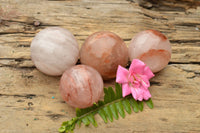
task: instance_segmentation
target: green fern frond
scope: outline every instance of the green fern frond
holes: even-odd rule
[[[92,125],[96,127],[98,126],[96,121],[94,117],[95,114],[99,114],[106,124],[107,123],[109,119],[111,122],[115,119],[112,118],[118,119],[119,118],[119,114],[123,119],[125,116],[125,112],[127,112],[129,114],[133,113],[132,112],[132,110],[136,113],[140,111],[143,111],[143,101],[137,101],[130,95],[124,98],[122,96],[122,89],[120,85],[116,83],[115,86],[115,92],[112,87],[104,88],[104,94],[105,92],[104,101],[100,101],[97,103],[96,103],[91,107],[83,109],[76,109],[76,117],[71,119],[70,121],[63,122],[59,130],[60,133],[64,133],[73,132],[74,129],[76,124],[80,126],[82,122],[85,126],[91,125],[89,124],[92,123]],[[151,99],[144,101],[147,105],[148,107],[152,109],[153,107],[153,103]]]

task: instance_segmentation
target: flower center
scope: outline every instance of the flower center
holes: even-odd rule
[[[146,87],[145,88],[148,86],[149,86],[143,79],[140,75],[136,74],[131,74],[131,76],[130,74],[128,78],[129,82],[128,81],[129,86],[130,86],[134,88],[140,88],[142,86]]]
[[[128,78],[129,83],[128,81],[129,86],[134,87],[135,84],[138,83],[138,79],[139,75],[131,74],[130,74]]]

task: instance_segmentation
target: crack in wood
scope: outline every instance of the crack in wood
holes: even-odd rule
[[[159,16],[154,16],[143,12],[139,12],[139,14],[141,14],[152,19],[157,19],[164,20],[168,20],[168,19],[160,16],[158,17]]]
[[[3,60],[8,60],[9,62],[10,63],[6,63],[4,64],[5,63],[0,63],[0,67],[4,67],[17,68],[24,69],[22,68],[27,69],[34,69],[35,67],[35,66],[31,64],[27,66],[23,64],[23,63],[27,64],[26,63],[31,61],[31,59],[19,58],[0,58],[0,62],[2,60],[4,62]]]
[[[195,71],[193,70],[189,70],[181,68],[180,69],[186,72],[191,72],[195,74],[199,74],[200,76],[200,72]]]
[[[193,79],[197,77],[196,74],[195,76],[187,77],[185,78],[189,79]]]
[[[36,94],[4,94],[0,93],[0,97],[3,96],[8,96],[19,97],[23,97],[29,99],[35,98],[36,96]]]
[[[20,23],[26,25],[32,26],[33,27],[46,26],[60,26],[58,25],[51,24],[45,23],[43,23],[37,19],[36,19],[32,17],[27,17],[27,20],[26,18],[27,21],[11,20],[13,19],[7,20],[2,20],[4,23],[9,22],[13,23],[11,22]],[[36,21],[38,23],[39,21],[40,24],[36,26],[35,23]]]
[[[32,59],[20,58],[0,58],[0,60],[13,60],[18,62],[27,61],[25,60],[30,60]]]
[[[25,66],[11,65],[1,65],[0,63],[0,69],[1,67],[4,68],[2,67],[12,68],[21,69],[19,70],[24,69],[28,69],[32,70],[37,68],[34,66]]]
[[[23,100],[19,99],[19,100],[16,101],[18,102],[25,102],[25,100]]]
[[[195,26],[200,25],[200,23],[194,22],[189,23],[185,22],[186,23],[183,22],[181,23],[175,23],[176,26],[182,26],[193,27],[197,27]]]
[[[0,32],[0,35],[12,34],[16,34],[23,33],[25,34],[25,32]]]
[[[151,86],[155,86],[153,85],[157,86],[161,86],[161,83],[157,81],[150,81]]]
[[[8,20],[3,20],[6,22],[13,22],[20,23],[28,25],[32,25],[34,23],[33,19],[34,20],[32,17],[29,21],[23,21],[11,20],[12,19]]]
[[[48,114],[50,115],[46,115],[46,116],[51,118],[53,120],[57,120],[62,117],[64,117],[64,115],[60,114]]]
[[[196,61],[198,62],[177,62],[171,61],[167,64],[171,65],[172,64],[195,64],[200,65],[200,62]]]
[[[19,44],[21,45],[17,45],[17,47],[25,47],[29,48],[31,46],[29,45]]]
[[[200,42],[200,40],[170,40],[171,43],[196,43]]]
[[[22,75],[23,78],[26,78],[30,79],[34,77],[33,75]]]
[[[133,39],[131,38],[126,38],[122,40],[126,41],[131,41]]]
[[[134,3],[138,3],[141,7],[148,9],[150,9],[158,11],[184,11],[190,8],[198,8],[196,7],[200,6],[200,1],[198,0],[163,0],[165,1],[161,0],[126,0]]]

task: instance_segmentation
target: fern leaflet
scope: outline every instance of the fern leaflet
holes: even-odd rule
[[[116,120],[117,119],[119,118],[119,114],[123,119],[125,116],[125,112],[128,112],[126,113],[131,114],[132,110],[136,113],[140,111],[143,111],[143,101],[137,101],[130,95],[124,98],[122,96],[122,89],[120,85],[116,83],[115,86],[115,92],[112,87],[104,88],[104,94],[105,92],[104,101],[100,101],[97,103],[96,103],[91,107],[83,109],[76,109],[76,117],[68,121],[62,123],[61,127],[59,128],[59,132],[62,133],[74,132],[72,131],[74,130],[76,124],[80,126],[82,122],[85,126],[91,125],[89,124],[92,123],[92,125],[96,127],[98,126],[96,121],[94,117],[95,114],[99,114],[106,124],[107,123],[109,119],[112,123],[113,119],[113,116]],[[147,105],[148,107],[152,109],[153,107],[153,103],[151,99],[144,101]]]

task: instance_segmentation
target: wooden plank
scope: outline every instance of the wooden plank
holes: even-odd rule
[[[130,115],[126,114],[125,119],[116,120],[112,123],[104,124],[104,123],[99,116],[96,117],[99,125],[98,129],[91,126],[86,128],[83,126],[74,130],[77,132],[105,132],[108,130],[111,132],[119,132],[123,131],[132,132],[141,132],[145,131],[158,132],[171,132],[200,131],[199,122],[200,124],[200,114],[199,107],[200,109],[199,97],[200,65],[192,65],[186,64],[184,65],[179,64],[175,65],[170,65],[156,75],[156,77],[151,80],[152,85],[150,88],[155,107],[154,109],[148,109],[146,105],[143,113],[133,113]],[[0,129],[9,132],[20,132],[21,130],[29,132],[30,128],[32,132],[44,131],[42,132],[56,132],[62,121],[68,120],[75,116],[75,110],[62,101],[59,92],[59,77],[50,77],[43,74],[34,69],[21,69],[2,67],[0,69],[1,73],[0,77],[4,77],[0,82],[0,94],[1,106],[0,110],[1,114]],[[114,86],[113,82],[106,82],[105,86]],[[6,125],[10,125],[8,130]],[[55,98],[51,99],[53,95]]]
[[[31,3],[29,2],[23,2],[23,4],[19,3],[10,2],[10,7],[14,7],[18,9],[16,13],[16,17],[12,17],[10,20],[3,19],[3,24],[0,31],[1,36],[0,41],[1,46],[0,49],[2,51],[1,58],[9,58],[30,59],[29,46],[34,35],[42,29],[48,26],[61,26],[68,29],[74,33],[80,45],[83,43],[87,36],[96,31],[105,30],[113,31],[122,37],[128,45],[131,39],[137,32],[147,29],[156,29],[166,34],[166,35],[171,41],[173,46],[179,46],[173,48],[172,62],[179,62],[181,57],[181,62],[198,62],[200,59],[199,45],[200,41],[200,33],[198,29],[200,25],[200,12],[199,8],[196,10],[189,10],[190,14],[186,14],[183,12],[159,12],[147,10],[140,7],[133,3],[118,1],[114,3],[109,1],[95,2],[88,1],[84,2],[78,1],[61,1],[57,2],[53,1],[44,1]],[[36,27],[33,25],[34,21],[39,21],[42,26]],[[46,13],[46,9],[41,7],[48,7],[48,14]],[[25,63],[30,67],[32,64]],[[1,63],[8,66],[9,64]]]

